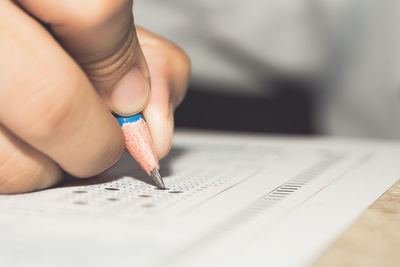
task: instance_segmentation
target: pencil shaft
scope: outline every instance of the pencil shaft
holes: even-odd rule
[[[159,173],[159,165],[158,160],[156,155],[151,137],[151,135],[146,122],[140,114],[129,117],[117,117],[118,120],[122,128],[125,138],[126,147],[128,151],[132,156],[140,165],[144,169],[147,174],[153,178],[153,180],[158,187],[164,189],[165,187],[164,183]]]

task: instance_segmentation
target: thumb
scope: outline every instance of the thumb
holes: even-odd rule
[[[147,103],[150,93],[150,82],[149,73],[146,61],[138,41],[132,13],[132,0],[115,0],[87,1],[83,2],[79,0],[61,1],[44,0],[40,1],[30,0],[20,0],[21,5],[39,19],[48,24],[59,42],[78,63],[86,73],[101,96],[112,111],[120,115],[132,115],[141,111]]]

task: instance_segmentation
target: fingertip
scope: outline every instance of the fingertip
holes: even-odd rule
[[[163,140],[162,138],[156,139],[160,141],[159,142],[155,142],[156,150],[157,157],[160,159],[164,158],[168,154],[171,149],[172,145],[173,134],[173,130],[171,130],[170,133],[165,135]]]
[[[155,134],[153,137],[153,141],[155,146],[156,153],[159,159],[161,159],[165,157],[169,152],[171,148],[172,144],[174,127],[173,119],[173,115],[169,115],[165,122],[159,124],[159,127],[156,127]]]
[[[61,181],[63,177],[63,173],[59,167],[56,164],[52,163],[42,168],[40,168],[21,171],[16,176],[11,179],[4,180],[0,180],[0,194],[15,194],[26,193],[46,189],[52,187],[56,185]]]
[[[136,67],[127,72],[116,84],[112,90],[109,101],[110,101],[113,111],[118,114],[122,116],[128,116],[136,114],[143,110],[148,101],[150,93],[150,84],[149,80],[142,72],[139,68]]]
[[[5,128],[0,125],[0,143],[2,148],[0,152],[0,194],[8,194],[23,193],[40,190],[54,186],[61,181],[63,174],[61,170],[57,164],[46,156],[41,153],[18,138]]]
[[[165,111],[154,109],[147,109],[144,111],[144,115],[147,122],[151,133],[155,151],[159,159],[164,158],[169,152],[171,148],[172,144],[174,128],[174,121],[173,114],[172,110]]]

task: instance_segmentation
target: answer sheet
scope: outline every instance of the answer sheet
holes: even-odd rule
[[[168,190],[158,190],[134,161],[126,154],[113,168],[93,179],[73,179],[56,188],[21,195],[0,195],[0,257],[2,266],[235,266],[304,266],[309,264],[353,221],[400,177],[400,146],[398,142],[361,141],[345,139],[316,138],[181,132],[177,134],[169,157],[161,161],[161,171]]]

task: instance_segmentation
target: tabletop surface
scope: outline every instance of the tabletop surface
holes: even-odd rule
[[[372,266],[400,266],[400,180],[399,180],[359,217],[330,247],[313,263],[312,267],[333,266],[361,266],[365,267]]]

